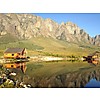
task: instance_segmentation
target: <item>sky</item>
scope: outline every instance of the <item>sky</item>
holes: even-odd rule
[[[45,19],[48,18],[52,19],[54,21],[60,24],[61,22],[65,22],[65,23],[69,21],[70,21],[78,25],[80,28],[85,30],[85,32],[86,32],[92,37],[94,37],[96,35],[100,35],[100,13],[35,13],[35,15],[40,16]]]

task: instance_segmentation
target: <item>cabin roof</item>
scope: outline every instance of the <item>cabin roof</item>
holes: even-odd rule
[[[26,49],[24,48],[8,48],[3,52],[6,53],[19,53],[23,51],[24,50]]]
[[[100,53],[100,52],[96,51],[95,52],[87,56],[93,56],[98,53]]]

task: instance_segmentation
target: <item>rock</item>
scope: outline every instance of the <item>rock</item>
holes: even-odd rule
[[[3,83],[3,84],[5,88],[13,88],[14,86],[14,82],[12,80],[8,79]]]
[[[31,88],[32,86],[28,84],[27,86],[25,83],[21,82],[20,85],[21,88]]]
[[[98,46],[100,46],[100,35],[96,35],[94,38],[94,44]]]
[[[15,76],[16,76],[16,73],[13,72],[8,75]]]
[[[29,88],[33,87],[32,86],[28,84],[27,87]]]
[[[12,41],[16,41],[20,40],[31,39],[33,37],[40,37],[38,36],[49,37],[47,38],[51,37],[52,38],[61,40],[69,42],[78,43],[84,43],[91,44],[95,45],[100,46],[100,35],[98,35],[93,38],[88,35],[90,34],[87,34],[84,30],[80,28],[75,24],[71,22],[66,22],[68,23],[61,22],[63,23],[59,24],[48,18],[49,19],[44,19],[38,16],[37,16],[30,14],[0,14],[0,39],[8,37],[8,36],[14,38]]]
[[[5,76],[6,78],[6,74],[2,74],[3,79]]]
[[[3,78],[0,78],[0,84],[4,83],[3,82]]]

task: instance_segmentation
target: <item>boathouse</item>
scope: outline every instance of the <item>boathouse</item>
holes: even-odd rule
[[[8,59],[6,58],[10,59],[9,58],[15,59],[22,58],[20,59],[25,58],[26,58],[26,56],[27,52],[25,48],[7,48],[4,52],[4,58]]]

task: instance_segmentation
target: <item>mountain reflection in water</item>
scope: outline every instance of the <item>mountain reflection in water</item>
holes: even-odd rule
[[[85,88],[100,88],[100,81],[99,81],[95,79],[91,79],[85,86]]]
[[[4,67],[8,69],[16,72],[17,74],[13,79],[22,81],[23,82],[27,84],[31,84],[33,88],[34,87],[54,87],[71,88],[94,87],[94,85],[92,83],[94,82],[93,79],[98,82],[100,81],[100,66],[99,62],[95,62],[95,63],[89,61],[88,63],[86,62],[40,62],[42,63],[29,62],[26,64],[25,62],[23,63],[4,64]],[[91,86],[89,85],[90,83],[92,84]],[[26,69],[27,67],[27,71]],[[96,82],[95,84],[97,84]],[[97,87],[99,87],[98,85]],[[21,71],[23,72],[20,72]]]

